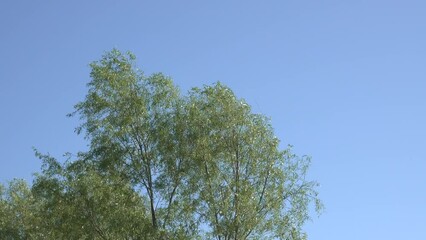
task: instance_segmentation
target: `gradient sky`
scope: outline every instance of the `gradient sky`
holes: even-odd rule
[[[33,156],[32,146],[58,157],[68,151],[73,153],[86,149],[86,141],[73,132],[79,120],[66,118],[66,114],[73,111],[73,105],[84,97],[89,76],[89,63],[100,58],[103,53],[115,47],[123,51],[131,50],[138,58],[138,64],[146,73],[161,72],[172,77],[184,92],[193,87],[220,81],[232,88],[236,94],[252,105],[254,111],[269,116],[283,147],[292,144],[297,155],[312,155],[310,178],[321,182],[320,194],[327,208],[320,218],[315,217],[305,228],[312,240],[426,239],[426,152],[426,1],[359,0],[227,1],[111,1],[43,1],[1,0],[0,6],[0,182],[5,182],[15,177],[31,181],[33,173],[40,169],[40,161]]]

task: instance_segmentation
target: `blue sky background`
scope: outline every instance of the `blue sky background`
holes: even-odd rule
[[[426,173],[426,94],[426,1],[359,0],[349,1],[332,0],[228,1],[40,1],[2,0],[0,5],[0,182],[5,182],[15,177],[31,180],[31,174],[39,170],[40,163],[33,155],[32,146],[59,157],[65,152],[76,152],[87,148],[84,139],[73,132],[78,120],[64,117],[73,110],[73,105],[84,97],[89,76],[89,63],[114,47],[124,51],[129,50],[137,54],[139,66],[147,73],[162,72],[172,77],[185,93],[191,87],[221,81],[233,89],[237,95],[253,106],[254,111],[270,116],[277,135],[284,145],[292,144],[296,153],[310,155],[313,159],[310,177],[321,182],[320,194],[327,208],[322,216],[307,224],[305,228],[312,240],[426,239]]]

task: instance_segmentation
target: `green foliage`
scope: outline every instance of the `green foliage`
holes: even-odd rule
[[[194,154],[192,158],[197,165],[192,177],[197,180],[196,194],[199,205],[199,212],[204,222],[208,223],[211,228],[210,237],[221,239],[245,239],[249,238],[264,239],[269,237],[283,239],[291,238],[291,234],[301,236],[301,227],[308,218],[308,206],[311,201],[315,201],[317,194],[314,188],[317,183],[304,181],[309,162],[309,158],[298,158],[290,152],[290,148],[280,152],[278,147],[279,141],[274,135],[268,119],[261,115],[251,113],[249,105],[242,100],[237,98],[230,89],[220,84],[212,86],[207,86],[202,89],[193,89],[190,94],[189,117],[192,132],[190,140],[193,144]],[[317,201],[319,209],[321,203]]]
[[[317,196],[316,182],[305,180],[310,160],[308,157],[298,157],[291,152],[291,147],[281,151],[269,120],[261,115],[252,113],[249,105],[243,99],[238,99],[230,89],[220,83],[190,90],[187,96],[182,96],[171,79],[161,74],[146,76],[135,67],[135,58],[131,53],[123,54],[116,49],[105,54],[102,59],[91,64],[92,71],[86,98],[75,106],[75,112],[69,116],[78,115],[82,124],[76,128],[76,133],[84,133],[90,144],[90,150],[61,163],[52,157],[35,152],[42,161],[42,171],[37,175],[31,188],[21,181],[14,181],[6,188],[0,186],[0,235],[10,239],[245,239],[307,239],[301,227],[309,218],[309,209],[312,204],[316,205],[316,210],[320,213],[322,205]]]
[[[32,189],[33,194],[38,201],[39,207],[44,210],[39,213],[42,220],[40,224],[41,231],[49,239],[135,239],[147,238],[152,233],[145,210],[144,199],[132,189],[129,183],[115,175],[102,175],[93,164],[79,160],[61,165],[49,156],[39,155],[47,167],[36,177]],[[52,164],[58,167],[51,168]]]
[[[34,199],[28,186],[25,181],[15,179],[9,183],[7,188],[0,184],[0,236],[4,239],[31,239],[37,237],[37,233],[38,218],[34,212],[35,208]]]

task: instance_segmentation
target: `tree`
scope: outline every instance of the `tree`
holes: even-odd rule
[[[89,153],[91,159],[100,162],[100,171],[120,171],[128,178],[136,189],[140,189],[148,199],[152,228],[156,230],[167,230],[173,232],[173,235],[188,237],[192,236],[197,228],[197,223],[189,216],[193,213],[188,212],[184,203],[177,205],[174,199],[180,194],[177,190],[182,183],[183,173],[188,162],[180,140],[182,129],[182,113],[180,109],[183,103],[179,96],[178,89],[173,85],[172,81],[161,74],[156,74],[146,77],[134,67],[134,58],[132,54],[123,55],[117,49],[105,55],[102,60],[91,64],[92,70],[91,74],[92,80],[88,85],[89,89],[86,99],[74,107],[84,123],[77,129],[77,133],[84,130],[91,143],[91,149]],[[183,219],[176,221],[178,217]]]
[[[43,161],[42,173],[36,176],[32,189],[32,193],[37,202],[38,211],[36,213],[40,220],[37,225],[40,233],[44,239],[150,239],[155,233],[150,227],[145,208],[145,199],[132,189],[129,182],[113,174],[105,175],[96,170],[96,166],[82,159],[74,161],[67,161],[62,165],[52,157],[35,152]]]
[[[69,116],[78,116],[82,122],[75,132],[83,133],[90,144],[90,150],[78,154],[74,160],[69,159],[62,164],[48,155],[36,154],[43,162],[42,172],[38,174],[31,188],[20,187],[21,199],[25,200],[22,208],[14,208],[16,200],[4,200],[0,201],[0,214],[15,214],[20,220],[10,219],[1,226],[12,226],[13,221],[31,222],[34,227],[8,230],[17,236],[39,236],[32,239],[82,238],[87,239],[216,239],[221,240],[240,239],[306,239],[301,227],[309,217],[309,206],[314,203],[319,213],[322,205],[317,196],[316,182],[305,180],[310,158],[298,157],[291,152],[291,147],[281,151],[269,120],[262,115],[253,113],[245,101],[237,98],[229,88],[219,83],[190,90],[188,95],[182,95],[171,79],[161,74],[146,76],[136,67],[134,55],[113,50],[91,65],[91,80],[88,84],[88,92],[84,100],[75,106],[75,111]],[[25,211],[19,209],[32,209],[33,216],[23,218]]]
[[[32,195],[31,191],[26,182],[22,180],[15,179],[10,182],[7,188],[0,184],[0,236],[4,239],[35,239],[40,236],[37,233],[37,228],[39,220],[35,213],[36,208],[34,202],[35,200]]]
[[[213,86],[207,86],[202,89],[193,89],[190,94],[189,117],[192,132],[190,141],[194,150],[192,158],[197,165],[192,177],[197,180],[197,200],[202,219],[212,227],[209,236],[219,239],[261,239],[272,238],[287,239],[298,238],[303,235],[300,231],[303,224],[308,218],[308,204],[312,201],[317,201],[317,208],[322,206],[317,200],[316,183],[305,181],[305,177],[310,158],[299,158],[290,152],[290,148],[283,151],[279,151],[279,141],[274,135],[268,119],[261,115],[252,113],[249,105],[244,101],[237,98],[230,89],[219,83]]]

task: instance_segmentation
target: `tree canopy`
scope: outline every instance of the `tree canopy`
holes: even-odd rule
[[[147,76],[137,68],[134,54],[113,50],[91,64],[91,79],[85,99],[75,105],[75,111],[68,116],[78,116],[82,124],[75,129],[78,134],[84,134],[90,146],[88,151],[69,156],[65,162],[61,162],[50,156],[35,152],[43,162],[41,172],[36,174],[32,186],[20,180],[14,180],[6,187],[0,185],[0,235],[10,239],[215,239],[222,240],[239,239],[307,239],[302,227],[309,218],[310,206],[315,206],[318,214],[323,206],[318,198],[317,182],[305,179],[311,158],[295,156],[291,151],[291,145],[282,151],[269,119],[262,115],[253,113],[249,105],[242,99],[237,98],[232,90],[220,83],[191,89],[186,95],[182,95],[171,79],[160,73]]]

